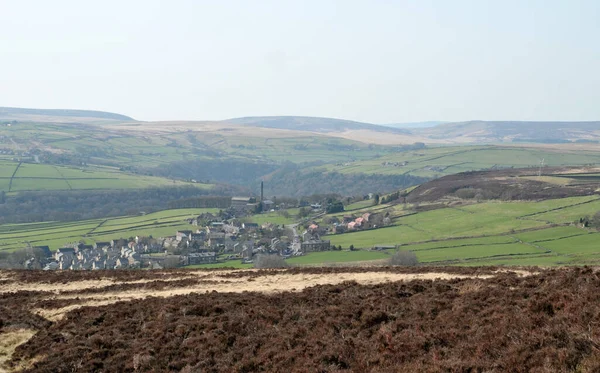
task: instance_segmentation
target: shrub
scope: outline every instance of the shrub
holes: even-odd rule
[[[462,199],[473,199],[479,191],[479,190],[471,188],[460,188],[462,189],[458,189],[455,193],[456,196]]]
[[[281,256],[277,255],[267,255],[259,254],[254,260],[254,267],[263,269],[276,268],[286,268],[290,266]]]
[[[392,256],[389,260],[389,265],[398,266],[415,266],[419,264],[416,254],[410,251],[398,251],[392,255]]]

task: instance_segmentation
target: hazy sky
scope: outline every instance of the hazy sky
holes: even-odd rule
[[[141,120],[192,119],[207,120],[258,115],[299,115],[335,117],[377,123],[441,120],[456,121],[474,119],[501,120],[600,120],[600,1],[566,0],[562,1],[542,0],[336,1],[178,0],[162,1],[0,0],[0,106],[107,110],[126,114]]]

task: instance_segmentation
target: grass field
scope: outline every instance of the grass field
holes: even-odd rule
[[[359,210],[373,206],[374,202],[373,200],[362,200],[364,201],[359,201],[345,206],[345,211],[350,212],[348,211]]]
[[[22,163],[17,170],[18,162],[0,160],[0,191],[11,192],[46,190],[79,190],[112,189],[134,189],[150,187],[190,185],[204,189],[213,187],[209,184],[189,183],[157,177],[129,174],[110,167],[91,166],[78,168],[72,167],[56,166],[45,164],[32,164]]]
[[[385,174],[408,174],[427,177],[438,177],[465,171],[485,169],[493,167],[537,167],[543,157],[547,166],[581,165],[588,164],[600,164],[600,152],[575,150],[571,151],[546,149],[526,147],[488,146],[461,146],[459,147],[435,147],[418,150],[408,151],[385,155],[376,159],[366,160],[361,160],[344,165],[329,165],[317,167],[318,169],[343,173]],[[405,161],[407,165],[401,166]],[[394,166],[395,162],[399,166]]]
[[[288,212],[289,216],[287,217],[283,216],[279,211],[269,212],[264,213],[250,216],[251,217],[244,218],[245,221],[251,223],[256,223],[260,225],[267,223],[271,223],[277,225],[285,225],[292,224],[296,219],[297,209],[291,209]]]
[[[341,263],[376,260],[389,258],[389,254],[384,252],[370,251],[359,250],[355,251],[336,251],[318,252],[310,253],[306,255],[287,259],[287,263],[294,265],[315,265],[333,263]]]
[[[592,196],[567,198],[537,202],[516,202],[504,203],[492,202],[475,204],[459,208],[444,208],[400,217],[394,220],[393,225],[385,228],[326,236],[333,244],[347,249],[351,244],[358,248],[369,248],[377,246],[398,246],[400,249],[414,251],[422,263],[458,263],[468,265],[472,263],[482,263],[498,265],[528,265],[538,263],[542,265],[573,264],[593,263],[600,262],[600,234],[570,224],[583,215],[591,215],[600,210],[600,198]],[[389,212],[400,206],[388,207]]]
[[[185,229],[191,229],[186,219],[193,217],[205,212],[217,213],[217,209],[174,209],[133,217],[120,217],[105,219],[99,219],[76,222],[64,223],[57,222],[4,225],[0,226],[0,250],[10,251],[25,247],[29,242],[32,246],[47,245],[53,250],[60,248],[67,244],[82,241],[87,243],[139,236],[149,236],[158,237],[175,235],[176,230]]]

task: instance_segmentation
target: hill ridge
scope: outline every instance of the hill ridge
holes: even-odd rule
[[[375,124],[344,119],[308,116],[248,116],[228,119],[221,122],[255,127],[270,128],[305,131],[324,132],[322,133],[350,130],[370,130],[378,132],[403,133],[409,133],[404,129],[396,128]]]
[[[116,113],[102,111],[90,110],[64,109],[45,109],[27,108],[5,107],[0,107],[0,118],[9,118],[14,116],[23,115],[57,116],[68,117],[83,117],[105,119],[135,121],[131,117]]]

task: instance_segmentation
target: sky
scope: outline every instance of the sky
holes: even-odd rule
[[[600,120],[600,1],[596,0],[416,0],[412,1],[256,0],[173,0],[167,1],[117,0],[0,0],[0,106],[40,108],[86,109],[116,112],[142,120],[217,120],[246,116],[291,115],[334,117],[374,123],[395,123],[437,120],[449,121],[478,120]]]

